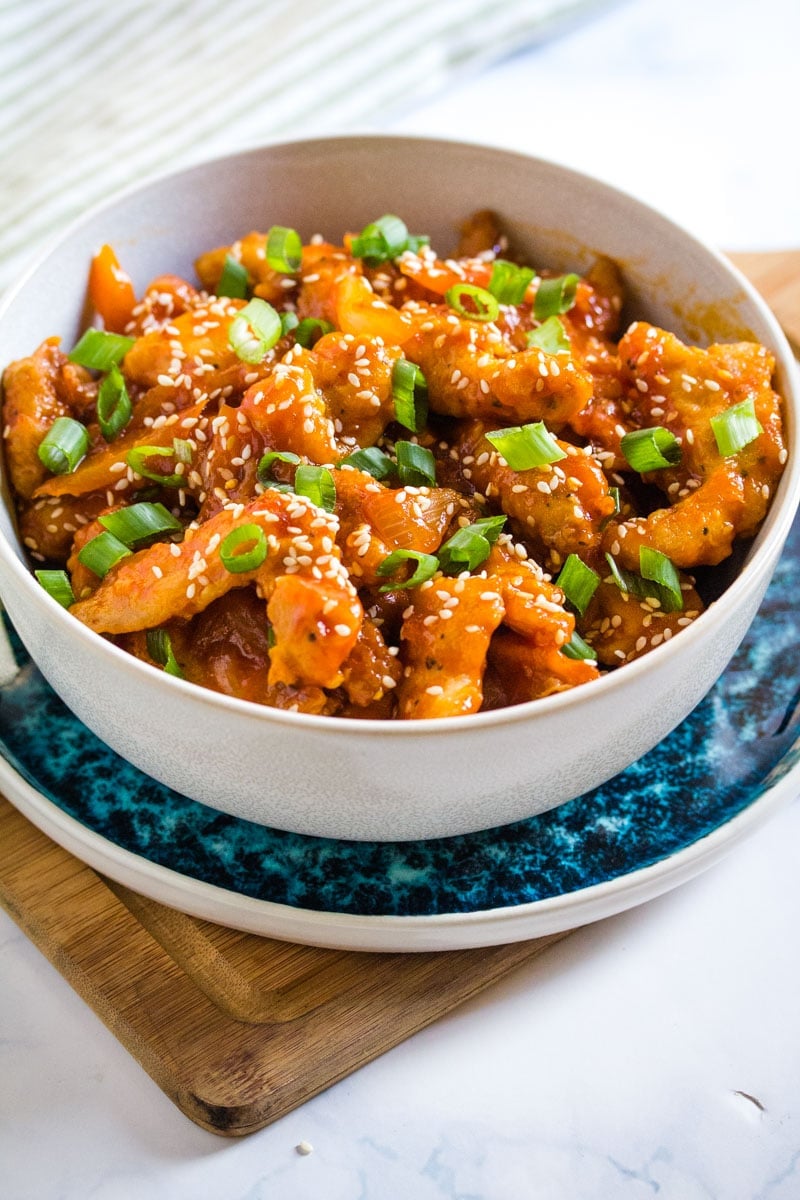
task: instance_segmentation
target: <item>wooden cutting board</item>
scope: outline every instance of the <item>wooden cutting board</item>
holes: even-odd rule
[[[488,949],[427,954],[363,954],[299,946],[241,933],[183,915],[109,881],[54,844],[0,796],[0,903],[189,1119],[211,1131],[230,1136],[247,1134],[263,1127],[390,1048],[543,951],[564,934]],[[800,251],[736,256],[737,261],[772,304],[796,350],[800,350]]]

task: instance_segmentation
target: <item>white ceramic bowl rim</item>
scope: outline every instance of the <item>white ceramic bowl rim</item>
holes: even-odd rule
[[[774,349],[780,352],[785,370],[784,422],[788,435],[790,458],[765,520],[737,576],[716,601],[676,637],[650,650],[647,654],[583,686],[513,706],[463,716],[416,720],[407,722],[317,715],[287,711],[228,696],[163,673],[162,682],[168,692],[190,690],[194,701],[267,722],[309,728],[338,737],[347,730],[374,733],[395,739],[420,735],[447,736],[455,730],[513,724],[567,706],[574,707],[603,691],[611,704],[616,690],[675,653],[690,654],[695,641],[702,638],[709,620],[726,621],[760,580],[755,561],[768,551],[764,543],[783,546],[800,501],[800,374],[788,343],[773,314],[749,281],[728,259],[656,209],[636,199],[638,207],[679,234],[704,254],[712,257],[732,275],[770,332]],[[549,160],[467,140],[437,139],[387,134],[361,134],[336,137],[276,140],[230,156],[220,156],[177,171],[166,171],[128,187],[89,209],[49,242],[0,303],[0,321],[30,277],[56,247],[69,240],[71,234],[126,197],[161,181],[203,172],[208,166],[260,154],[271,148],[341,144],[342,148],[358,143],[434,144],[516,157],[549,168],[556,167],[566,177],[617,198],[633,199],[611,185]],[[99,642],[120,671],[150,674],[154,669],[82,625],[43,590],[0,530],[0,554],[34,604],[53,621],[70,623],[72,635],[96,650]]]

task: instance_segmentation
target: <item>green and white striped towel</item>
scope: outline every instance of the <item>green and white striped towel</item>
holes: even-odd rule
[[[278,137],[376,127],[387,114],[435,93],[459,72],[491,63],[597,6],[598,0],[295,0],[168,0],[162,3],[139,0],[0,0],[0,291],[12,281],[43,240],[84,208],[143,176]],[[465,114],[464,136],[469,136],[469,114]]]

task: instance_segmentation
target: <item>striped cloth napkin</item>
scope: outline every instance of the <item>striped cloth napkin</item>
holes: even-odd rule
[[[376,127],[390,113],[432,95],[460,73],[486,65],[539,40],[598,5],[598,0],[311,0],[116,0],[0,0],[0,291],[16,277],[44,240],[92,203],[145,176],[276,138]]]

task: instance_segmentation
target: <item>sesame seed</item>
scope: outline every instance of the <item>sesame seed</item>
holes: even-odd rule
[[[433,696],[439,696],[443,695],[444,691],[443,687],[439,685],[431,685],[425,689],[426,694]]]

